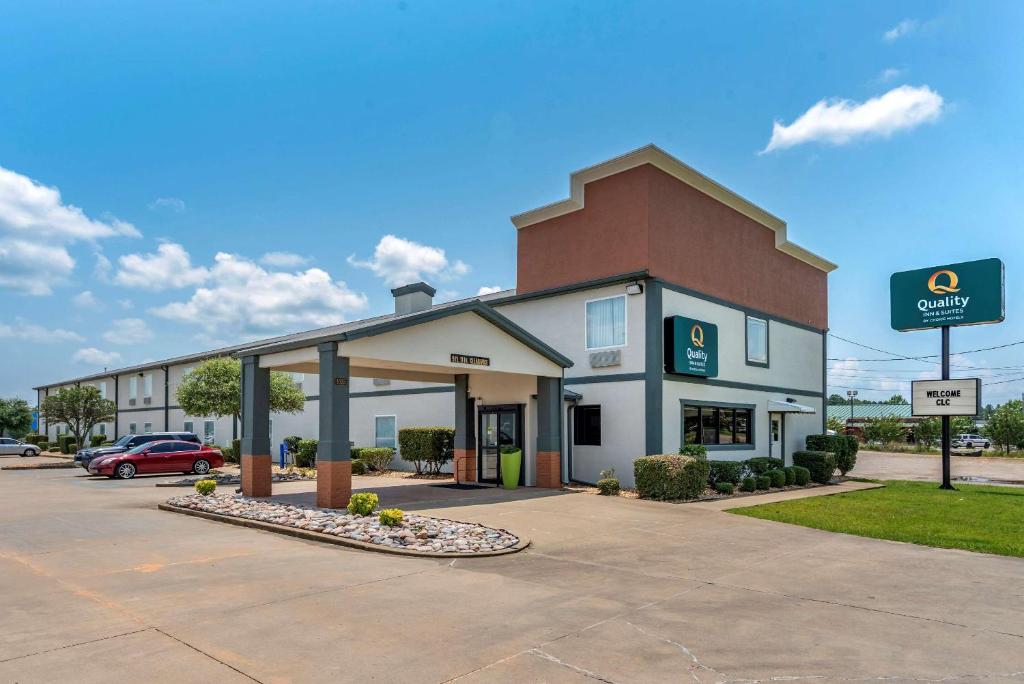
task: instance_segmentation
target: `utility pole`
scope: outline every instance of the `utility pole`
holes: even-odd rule
[[[854,416],[854,400],[858,393],[858,391],[854,390],[848,390],[847,393],[850,403],[850,425],[851,429],[853,426],[852,424]]]
[[[939,489],[950,490],[955,489],[951,483],[951,436],[950,431],[951,420],[949,415],[942,415],[941,419],[942,425],[942,483]],[[950,365],[949,361],[950,351],[950,326],[945,325],[941,327],[941,360],[942,380],[950,380]]]

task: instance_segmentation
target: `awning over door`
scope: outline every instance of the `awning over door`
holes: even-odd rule
[[[775,400],[768,400],[768,411],[778,413],[788,413],[815,414],[816,410],[812,407],[791,402]]]

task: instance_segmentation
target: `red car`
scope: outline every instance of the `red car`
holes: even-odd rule
[[[171,440],[145,443],[126,452],[96,458],[88,465],[88,473],[96,475],[105,475],[111,478],[131,479],[137,474],[168,473],[194,473],[202,475],[209,473],[210,469],[223,466],[224,462],[221,452],[217,449],[204,444],[196,444],[192,442]]]

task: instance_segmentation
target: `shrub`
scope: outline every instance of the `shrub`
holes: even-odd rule
[[[679,449],[679,454],[690,456],[697,458],[707,458],[707,448],[702,444],[688,444]]]
[[[63,453],[68,454],[74,454],[79,450],[79,446],[77,442],[72,441],[70,442],[66,442],[65,444]]]
[[[844,477],[855,465],[859,444],[855,436],[839,434],[835,435],[808,435],[805,440],[806,449],[810,451],[825,451],[833,454],[838,468]]]
[[[239,456],[235,454],[230,446],[222,446],[220,450],[225,463],[235,463],[240,460]]]
[[[709,473],[708,482],[710,486],[714,487],[719,483],[730,483],[735,484],[740,482],[744,474],[745,467],[743,462],[737,461],[709,460]]]
[[[359,459],[362,451],[363,447],[350,446],[350,459]]]
[[[26,443],[35,445],[43,448],[48,445],[48,437],[44,435],[36,433],[30,433],[25,436],[23,440]]]
[[[740,490],[744,492],[751,492],[755,491],[756,487],[756,478],[748,476],[743,478],[740,486]]]
[[[764,474],[768,471],[773,469],[782,468],[784,464],[781,459],[770,457],[754,457],[743,462],[749,471],[756,477]]]
[[[288,453],[293,455],[297,453],[299,449],[299,445],[302,440],[301,436],[293,435],[285,437],[282,441],[284,444]]]
[[[782,468],[785,476],[785,484],[788,486],[794,485],[796,482],[796,472],[793,466]]]
[[[347,508],[351,514],[365,516],[370,515],[377,506],[379,502],[379,498],[376,493],[368,492],[352,494],[349,502]]]
[[[367,470],[365,464],[361,459],[356,458],[351,460],[351,473],[354,475],[365,475]]]
[[[217,484],[215,480],[209,479],[196,481],[194,486],[197,493],[203,496],[207,496],[211,494],[215,491]]]
[[[77,450],[77,445],[74,440],[75,440],[74,435],[62,435],[57,438],[57,448],[61,453],[68,454],[74,454]],[[72,451],[71,446],[74,443],[75,447]]]
[[[231,448],[236,460],[236,461],[240,462],[241,448],[241,439],[232,439],[231,444]]]
[[[784,471],[780,469],[775,469],[767,472],[766,475],[770,478],[771,486],[774,488],[783,488],[786,484],[786,475]]]
[[[637,490],[641,498],[660,500],[669,499],[690,499],[698,497],[703,491],[707,482],[709,467],[706,459],[681,455],[655,455],[638,458],[634,462],[634,473]]]
[[[299,442],[297,451],[294,455],[294,462],[297,467],[315,467],[317,451],[319,442],[315,439],[303,439]]]
[[[766,490],[770,489],[771,483],[771,478],[766,474],[757,476],[756,481],[756,490]]]
[[[792,467],[795,477],[795,484],[799,486],[806,486],[810,480],[810,470],[801,466],[794,466]]]
[[[607,496],[617,496],[620,491],[620,482],[618,478],[611,477],[599,479],[596,484],[600,494]]]
[[[379,512],[379,522],[383,525],[390,527],[396,526],[401,524],[405,515],[402,510],[397,508],[392,508],[390,509],[384,509]]]
[[[827,452],[819,451],[796,451],[793,455],[793,460],[794,464],[807,468],[810,472],[810,479],[821,484],[827,484],[831,479],[836,467],[836,463],[834,455]]]
[[[98,447],[104,444],[106,440],[106,436],[101,434],[96,434],[98,435],[93,435],[89,438],[91,447]]]
[[[732,495],[734,492],[734,483],[722,481],[715,484],[714,488],[717,493],[728,495]]]
[[[453,428],[443,427],[410,427],[399,430],[398,435],[399,453],[403,460],[413,463],[417,474],[421,474],[425,471],[430,474],[438,474],[446,462],[453,460],[455,432]]]
[[[388,470],[395,452],[394,448],[386,447],[369,447],[360,449],[360,459],[368,468],[376,471],[385,472]]]

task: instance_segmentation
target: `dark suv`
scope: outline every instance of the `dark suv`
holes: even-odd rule
[[[147,442],[174,440],[191,442],[197,444],[203,443],[196,434],[187,432],[162,432],[137,435],[129,434],[121,437],[111,445],[78,450],[73,461],[82,468],[88,469],[90,462],[97,457],[122,453]]]

